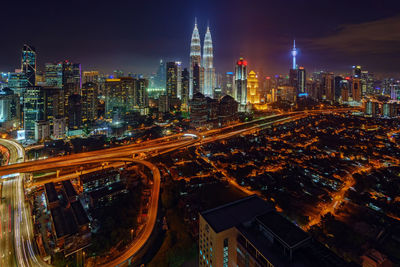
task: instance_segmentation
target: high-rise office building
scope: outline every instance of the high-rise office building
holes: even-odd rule
[[[77,93],[75,93],[71,95],[70,94],[68,104],[69,102],[68,113],[68,128],[71,129],[78,129],[81,127],[82,123],[82,102],[81,97],[82,96]]]
[[[253,71],[251,70],[248,75],[247,82],[247,101],[251,103],[252,104],[256,104],[260,103],[260,100],[259,83],[257,74]]]
[[[353,78],[352,83],[352,97],[353,101],[360,102],[361,100],[361,92],[360,79],[358,78]]]
[[[63,64],[63,86],[70,85],[71,85],[71,89],[73,90],[73,93],[80,93],[80,90],[82,86],[81,66],[82,65],[78,63],[74,63],[67,61],[65,61],[61,64]]]
[[[182,69],[182,63],[180,61],[176,61],[175,63],[177,68],[177,92],[176,97],[180,99],[181,99],[182,83],[182,75],[181,77]]]
[[[154,89],[158,89],[161,91],[162,89],[165,90],[166,82],[166,67],[165,62],[161,59],[158,67],[157,72],[154,78],[154,82],[153,87]]]
[[[368,95],[374,94],[376,93],[374,87],[374,77],[373,73],[372,73],[367,70],[362,70],[361,73],[360,84],[361,82],[361,91],[362,95],[363,95],[370,94]]]
[[[233,89],[234,81],[234,73],[232,72],[225,72],[227,73],[223,76],[222,83],[222,95],[229,95],[233,97],[235,97],[234,88]]]
[[[247,103],[247,61],[242,57],[237,61],[235,69],[235,99],[239,104],[240,105],[246,105]]]
[[[9,128],[2,125],[10,122],[15,122],[19,125],[20,111],[20,105],[19,96],[13,92],[14,91],[7,87],[5,88],[0,89],[0,125],[4,128]]]
[[[129,91],[133,92],[134,82],[133,78],[117,78],[119,79],[113,78],[115,79],[106,79],[105,84],[106,97],[105,98],[106,102],[105,103],[105,114],[107,118],[119,119],[119,116],[124,113],[127,109],[128,101],[128,97]]]
[[[47,86],[58,88],[62,88],[63,86],[63,64],[61,63],[46,63],[45,66],[45,82]]]
[[[105,110],[105,114],[107,118],[111,118],[118,121],[121,115],[129,111],[139,111],[142,113],[147,111],[143,110],[148,107],[148,94],[147,96],[148,80],[146,79],[137,79],[130,77],[123,77],[116,79],[106,79],[105,86],[106,95]]]
[[[389,86],[390,90],[388,91],[390,91],[390,95],[392,100],[400,100],[400,83],[397,81],[392,81]]]
[[[148,97],[148,91],[147,93],[149,81],[148,80],[143,78],[140,78],[135,80],[135,89],[134,104],[134,108],[139,111],[143,115],[147,115],[148,113],[149,102]]]
[[[342,93],[341,89],[342,91],[341,83],[343,79],[343,77],[339,76],[335,76],[334,79],[335,100],[338,101],[342,94]]]
[[[173,98],[177,97],[178,81],[178,64],[175,62],[167,62],[166,65],[166,93],[168,97]]]
[[[97,84],[93,82],[87,82],[82,85],[81,95],[82,123],[83,125],[87,125],[89,123],[94,121],[97,117],[97,112],[98,102],[97,93],[98,89],[97,88]]]
[[[124,72],[121,70],[114,70],[113,73],[113,75],[114,73],[113,78],[119,78],[124,77]]]
[[[48,121],[50,123],[50,127],[52,130],[53,126],[53,122],[55,118],[63,117],[65,113],[64,110],[64,98],[63,91],[61,88],[49,87],[43,87],[44,101],[44,120]]]
[[[35,121],[39,121],[44,119],[44,92],[42,87],[38,86],[31,86],[26,89],[24,96],[23,116],[25,135],[26,139],[35,139]]]
[[[22,72],[25,76],[27,80],[28,86],[35,86],[36,84],[36,66],[37,56],[36,51],[34,47],[27,44],[24,44],[22,51],[21,70]]]
[[[361,74],[362,70],[361,71],[361,66],[357,65],[359,66],[353,66],[352,69],[352,76],[355,78],[361,78]]]
[[[293,86],[292,87],[297,89],[298,87],[298,69],[290,69],[289,74],[289,86]]]
[[[321,75],[321,83],[323,94],[323,98],[324,98],[329,101],[334,101],[335,99],[334,80],[334,74],[331,72],[322,72]]]
[[[182,76],[181,80],[182,84],[181,89],[182,87],[181,94],[181,99],[183,108],[187,110],[189,103],[189,88],[190,76],[189,71],[185,68],[182,72],[181,76]]]
[[[96,83],[97,85],[99,78],[99,72],[97,71],[84,71],[83,74],[83,80],[82,84],[87,83],[91,82],[92,83]]]
[[[190,55],[190,75],[189,94],[190,98],[192,98],[194,93],[196,92],[200,92],[201,90],[201,64],[201,45],[199,32],[197,26],[197,18],[195,21],[195,25],[193,31],[191,40]]]
[[[207,30],[205,35],[203,49],[203,54],[202,65],[204,69],[204,82],[203,93],[204,95],[212,98],[213,96],[213,91],[216,87],[215,82],[215,69],[213,65],[213,47],[211,35],[210,31],[209,26],[207,26]]]
[[[67,121],[68,119],[68,114],[69,114],[68,110],[71,105],[69,105],[69,97],[74,94],[80,94],[81,92],[81,65],[78,63],[74,63],[67,61],[62,62],[63,67],[63,71],[62,75],[63,79],[63,88],[64,98],[65,112],[65,116],[67,116]]]
[[[297,83],[298,85],[297,90],[298,88],[297,92],[299,96],[305,96],[307,95],[306,84],[306,71],[304,67],[299,67],[297,71]]]
[[[28,85],[28,82],[24,73],[20,72],[16,72],[14,73],[10,73],[9,75],[8,82],[8,86],[13,92],[21,97],[21,99]],[[22,105],[22,100],[21,103]]]

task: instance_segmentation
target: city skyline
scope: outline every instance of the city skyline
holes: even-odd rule
[[[159,59],[182,61],[184,66],[189,66],[188,59],[190,36],[193,18],[197,16],[199,21],[211,21],[215,55],[214,64],[219,73],[233,70],[236,59],[241,56],[245,56],[252,68],[261,69],[267,74],[286,73],[292,57],[288,52],[295,37],[299,47],[298,64],[311,71],[323,69],[340,73],[349,69],[353,65],[361,65],[378,74],[382,73],[395,74],[400,70],[395,64],[400,40],[400,36],[395,30],[400,23],[400,4],[391,1],[382,3],[356,1],[345,6],[351,11],[354,7],[361,11],[351,16],[336,16],[341,10],[341,1],[337,2],[337,6],[332,6],[332,14],[323,11],[323,4],[311,0],[307,6],[299,3],[279,3],[254,1],[243,7],[237,1],[226,3],[205,3],[200,7],[193,3],[178,4],[174,2],[169,6],[163,3],[152,6],[145,4],[115,3],[116,8],[126,4],[126,10],[140,8],[148,12],[141,12],[140,17],[150,12],[151,16],[143,21],[139,19],[124,19],[120,16],[105,13],[105,4],[99,3],[94,6],[86,4],[66,6],[63,12],[45,2],[25,5],[45,16],[35,23],[36,30],[19,36],[17,29],[23,26],[17,21],[22,16],[28,19],[36,12],[21,11],[8,20],[17,22],[4,29],[4,35],[8,36],[9,42],[2,43],[0,71],[11,71],[20,67],[18,63],[19,49],[26,42],[36,47],[38,55],[38,69],[42,70],[45,63],[68,59],[72,61],[81,62],[84,69],[96,69],[109,74],[115,69],[122,69],[128,72],[148,74],[155,72]],[[253,20],[242,22],[235,14],[252,15]],[[175,11],[183,15],[178,18],[167,19],[174,7]],[[199,32],[206,32],[206,22],[199,25]],[[276,13],[287,13],[287,19],[278,18]],[[89,7],[93,9],[93,14],[82,13]],[[68,26],[59,24],[66,19],[71,20]],[[215,9],[211,10],[205,8],[212,4]],[[269,13],[260,12],[263,8],[268,9]],[[12,3],[7,3],[10,9],[14,8]],[[157,20],[151,19],[155,15],[159,16]],[[216,14],[226,11],[221,17]]]
[[[314,0],[186,1],[77,1],[59,2],[23,1],[4,3],[2,16],[8,23],[2,26],[3,41],[0,45],[0,249],[0,266],[66,266],[89,267],[143,266],[256,267],[264,266],[385,267],[400,266],[400,67],[398,63],[400,48],[400,3],[389,0],[318,1]]]

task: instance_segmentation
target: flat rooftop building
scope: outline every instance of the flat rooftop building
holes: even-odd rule
[[[199,266],[243,267],[260,266],[272,267],[313,266],[348,266],[345,262],[319,243],[315,241],[305,232],[280,214],[269,204],[256,195],[252,195],[243,199],[209,210],[200,213],[199,228]]]

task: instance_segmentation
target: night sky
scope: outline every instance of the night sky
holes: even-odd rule
[[[349,71],[352,65],[359,64],[371,71],[399,76],[400,72],[400,1],[368,0],[335,0],[302,0],[224,1],[218,0],[178,1],[174,0],[154,1],[150,0],[132,1],[15,1],[8,0],[1,5],[1,16],[0,71],[12,71],[20,66],[20,50],[24,42],[30,43],[37,48],[39,69],[43,69],[44,63],[66,59],[82,63],[83,69],[95,69],[109,73],[115,69],[121,69],[126,72],[145,73],[155,72],[160,58],[168,60],[180,60],[187,66],[189,58],[190,39],[194,23],[194,17],[197,16],[202,43],[209,19],[214,46],[214,60],[217,72],[233,71],[235,60],[241,56],[247,58],[251,69],[263,69],[264,74],[287,73],[291,63],[290,51],[294,37],[300,50],[297,64],[305,66],[309,73],[316,70]]]

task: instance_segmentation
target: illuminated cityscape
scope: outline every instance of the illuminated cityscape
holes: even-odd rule
[[[173,1],[166,2],[143,1],[123,2],[69,3],[31,2],[23,5],[9,1],[3,4],[5,20],[9,21],[2,30],[0,75],[0,266],[105,266],[284,267],[307,266],[340,267],[344,266],[383,267],[400,266],[400,68],[398,63],[400,15],[400,3],[368,1],[363,2],[338,0],[335,5],[307,0],[289,4],[284,1]]]

